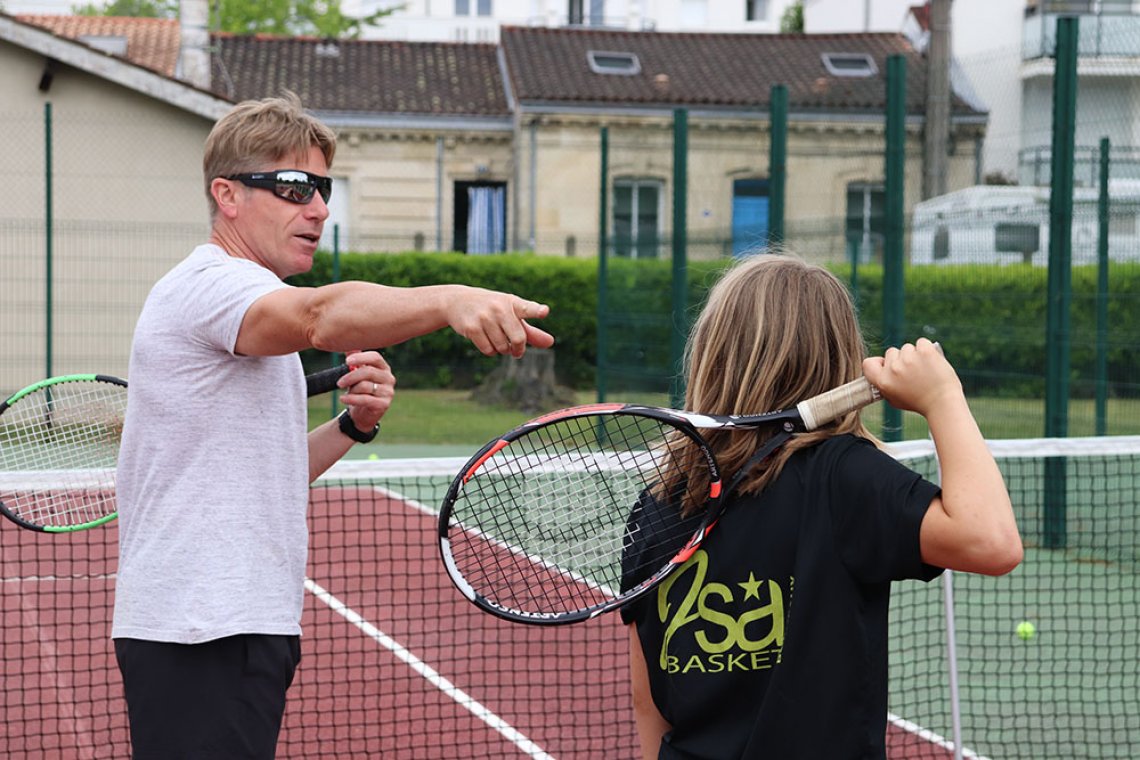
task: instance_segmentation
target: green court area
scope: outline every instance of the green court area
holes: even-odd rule
[[[1135,567],[1085,561],[1064,550],[1029,549],[1022,565],[1006,577],[990,578],[960,573],[952,574],[963,746],[982,756],[995,759],[1037,757],[1140,758],[1140,639],[1135,622],[1140,619],[1140,584]],[[893,602],[891,650],[891,712],[949,739],[953,734],[943,581],[937,580],[925,585],[912,582],[897,585]],[[1036,631],[1030,639],[1017,636],[1020,621],[1032,621]]]
[[[1140,511],[1135,500],[1139,473],[1135,440],[1116,439],[1120,452],[1065,453],[1058,498],[1046,495],[1048,441],[1011,443],[999,457],[1026,546],[1025,561],[1007,576],[993,578],[960,573],[951,573],[961,735],[966,748],[985,758],[1140,758]],[[944,607],[944,581],[897,583],[892,602],[891,673],[891,713],[947,739],[953,738],[950,641]],[[1051,509],[1063,514],[1063,531],[1044,518]],[[1033,636],[1018,636],[1018,625],[1025,620],[1033,624]],[[1085,439],[1104,448],[1115,443],[1109,439]],[[1061,535],[1064,546],[1043,549]]]

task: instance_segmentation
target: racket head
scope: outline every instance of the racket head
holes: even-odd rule
[[[75,374],[44,379],[17,392],[0,404],[0,512],[23,528],[47,532],[65,532],[89,529],[116,518],[115,475],[127,401],[127,381],[102,374]]]
[[[689,556],[719,515],[721,478],[715,457],[692,424],[667,410],[618,404],[599,404],[568,408],[537,418],[488,443],[467,462],[452,482],[443,501],[438,527],[441,556],[450,579],[465,597],[481,609],[506,620],[541,625],[569,624],[586,620],[627,603],[650,590]],[[710,487],[701,497],[707,508],[692,518],[680,519],[679,504],[687,482],[668,482],[669,464],[679,457],[683,463],[679,472],[690,472],[696,467],[708,468]]]

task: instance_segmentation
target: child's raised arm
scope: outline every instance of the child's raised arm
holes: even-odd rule
[[[1023,558],[1023,549],[1006,486],[965,399],[959,378],[936,345],[923,338],[915,343],[889,349],[884,356],[865,359],[863,370],[869,381],[879,389],[886,400],[897,408],[922,414],[927,420],[940,462],[942,493],[932,503],[922,523],[920,538],[922,558],[928,565],[995,576],[1010,572]]]

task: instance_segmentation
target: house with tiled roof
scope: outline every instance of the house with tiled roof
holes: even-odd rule
[[[886,60],[893,54],[907,59],[908,207],[919,200],[926,61],[901,34],[788,35],[637,32],[568,28],[504,27],[499,44],[338,40],[211,34],[207,88],[230,102],[292,90],[340,134],[329,241],[334,224],[341,247],[357,250],[479,250],[534,249],[547,254],[593,255],[596,251],[603,186],[607,200],[605,217],[619,255],[659,255],[672,230],[673,121],[679,109],[688,116],[688,229],[692,256],[712,256],[745,249],[763,239],[767,221],[771,87],[779,82],[788,88],[787,229],[789,243],[810,256],[842,258],[852,244],[873,259],[881,226]],[[950,188],[973,185],[986,114],[956,95],[951,102]],[[141,30],[131,33],[120,18],[101,31],[74,20],[56,23],[57,33],[95,41],[102,31],[128,39],[121,56],[169,73],[171,57],[143,51]],[[609,164],[604,186],[601,178],[601,128],[608,132]]]
[[[599,188],[598,129],[608,126],[610,219],[618,250],[654,255],[672,228],[668,200],[672,194],[672,122],[677,108],[688,115],[688,229],[691,256],[709,256],[744,250],[763,240],[766,231],[772,85],[783,84],[788,90],[787,242],[808,256],[841,258],[850,244],[860,245],[865,258],[872,258],[881,244],[886,58],[901,54],[907,63],[907,207],[919,200],[922,165],[921,121],[924,107],[926,62],[900,34],[781,35],[645,33],[514,27],[503,29],[500,45],[521,139],[534,129],[539,166],[528,172],[522,150],[521,183],[534,176],[534,188],[519,191],[522,238],[549,236],[541,221],[528,230],[525,199],[536,199],[529,219],[558,219],[564,233],[581,235],[597,225],[597,203],[576,209],[565,204],[565,187],[585,196]],[[956,95],[950,103],[954,152],[949,161],[951,187],[973,184],[978,145],[985,128],[985,115]],[[546,188],[540,177],[557,177],[557,188]]]
[[[310,109],[338,131],[340,141],[334,168],[334,188],[330,222],[326,224],[326,244],[331,246],[334,224],[341,246],[356,250],[502,250],[517,247],[496,222],[496,237],[490,242],[469,245],[467,238],[472,205],[489,199],[500,212],[514,184],[511,174],[515,139],[514,113],[502,75],[499,51],[494,45],[435,42],[386,42],[250,36],[212,35],[212,87],[236,100],[265,97],[287,89],[296,92]]]
[[[789,242],[809,256],[844,257],[853,243],[870,259],[876,256],[881,227],[886,60],[894,54],[907,61],[908,206],[919,200],[926,63],[901,34],[805,35],[694,34],[505,27],[499,45],[212,36],[212,88],[234,99],[261,97],[289,88],[342,134],[337,160],[334,215],[347,248],[368,250],[441,249],[474,250],[533,249],[546,254],[595,255],[601,192],[600,129],[608,130],[607,220],[619,255],[660,255],[673,227],[671,210],[674,113],[683,108],[689,117],[687,226],[694,258],[740,251],[763,240],[767,219],[769,115],[772,84],[786,84],[789,95],[787,209]],[[986,115],[958,96],[951,103],[953,150],[949,164],[949,185],[955,188],[972,184]],[[495,238],[473,243],[474,209],[491,208]]]
[[[878,257],[883,205],[885,77],[887,57],[900,54],[907,62],[906,206],[917,203],[922,173],[926,60],[899,34],[780,35],[675,33],[505,27],[498,44],[333,40],[208,34],[203,23],[98,18],[18,19],[0,13],[0,97],[5,102],[3,166],[22,183],[0,214],[0,279],[7,287],[0,317],[17,331],[33,357],[42,343],[43,301],[42,258],[50,249],[61,267],[101,265],[132,276],[94,277],[67,299],[73,330],[58,322],[57,354],[75,363],[55,370],[125,372],[131,325],[151,283],[206,235],[207,226],[200,150],[213,122],[237,101],[293,91],[339,134],[326,245],[355,251],[454,250],[475,253],[529,249],[545,255],[595,256],[603,220],[611,253],[621,256],[668,256],[673,220],[675,122],[685,113],[687,225],[690,258],[730,255],[763,244],[768,218],[772,85],[788,87],[786,234],[788,246],[816,260]],[[987,115],[957,95],[950,101],[949,188],[974,185]],[[20,386],[4,373],[35,379],[41,370],[12,361],[0,369],[0,388]],[[95,325],[92,313],[114,324]]]

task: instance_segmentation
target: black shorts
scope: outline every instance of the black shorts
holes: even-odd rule
[[[125,639],[114,640],[116,656],[123,679],[129,717],[133,760],[204,760],[209,758],[273,760],[285,706],[285,696],[300,660],[299,636],[245,634],[192,645]]]

